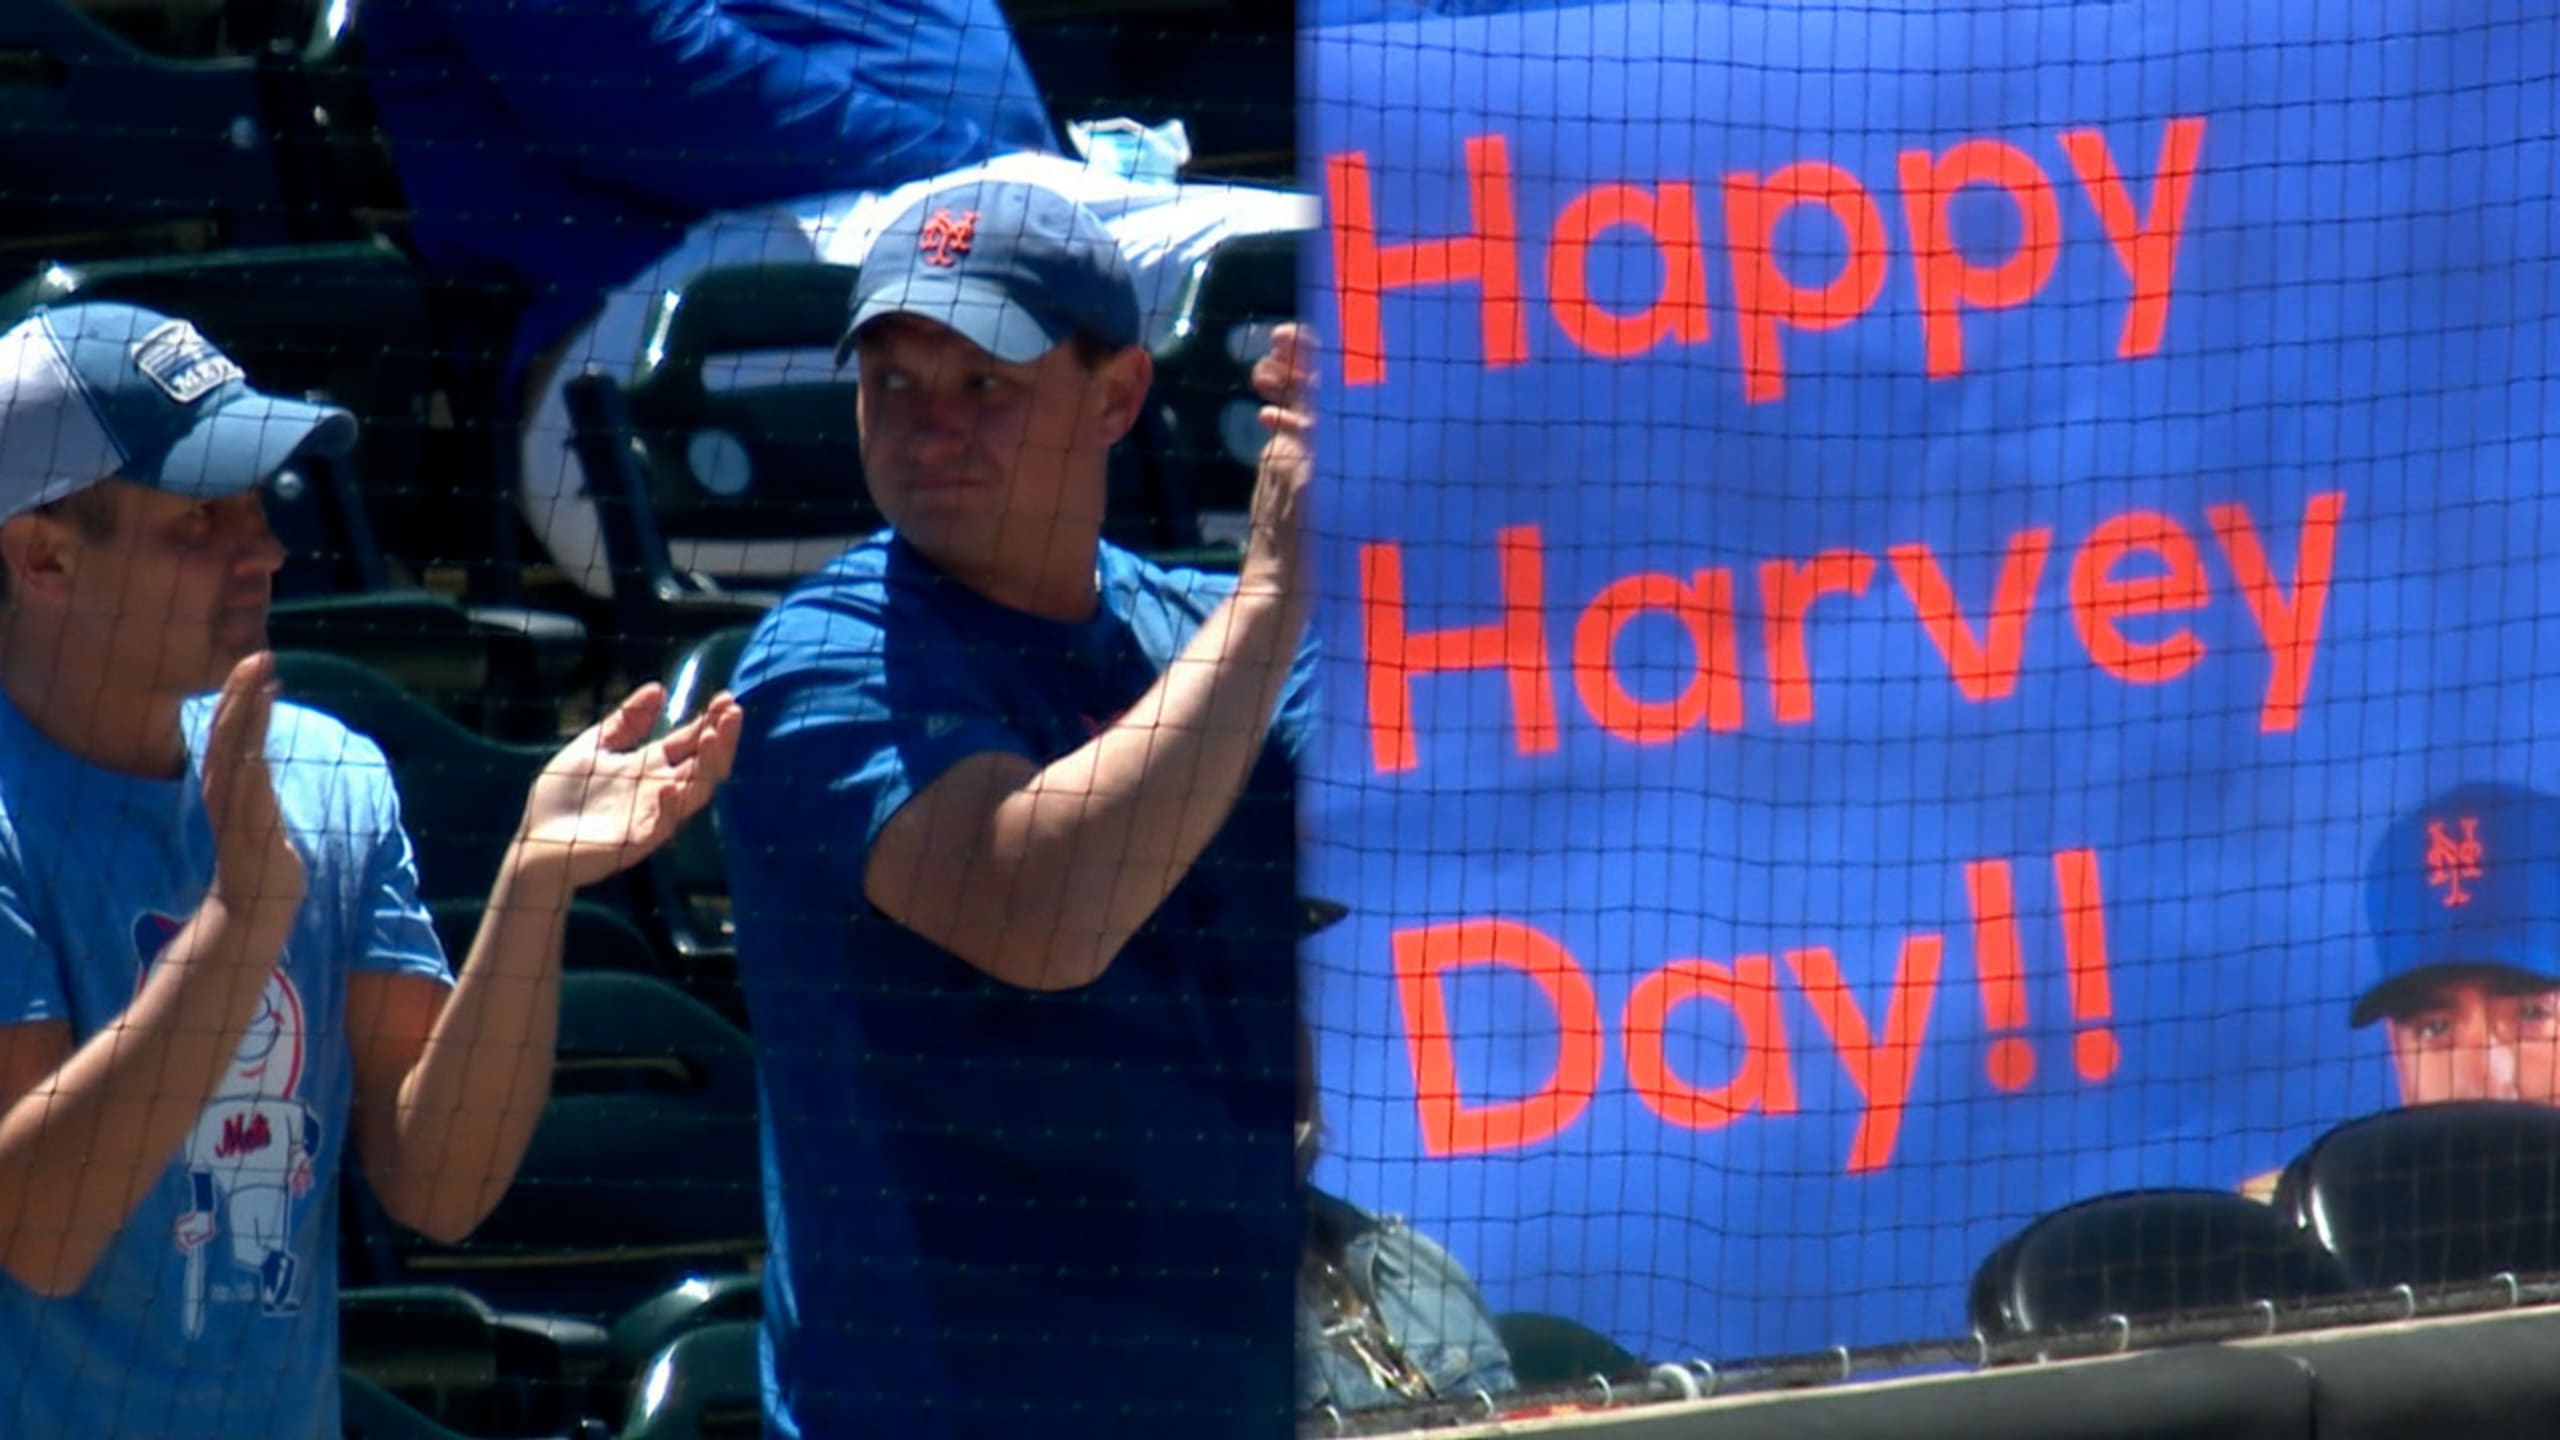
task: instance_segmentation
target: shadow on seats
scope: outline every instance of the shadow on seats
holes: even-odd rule
[[[2012,1339],[2093,1325],[2119,1315],[2132,1319],[2246,1306],[2265,1299],[2281,1309],[2345,1291],[2350,1279],[2335,1257],[2325,1253],[2284,1213],[2232,1192],[2149,1188],[2099,1196],[2041,1216],[1995,1249],[1976,1270],[1967,1307],[1974,1326],[1992,1340]]]
[[[2560,1110],[2521,1102],[2462,1102],[2392,1110],[2344,1123],[2320,1137],[2288,1166],[2279,1181],[2274,1204],[2341,1260],[2361,1287],[2422,1286],[2487,1280],[2506,1273],[2523,1279],[2560,1273]]]

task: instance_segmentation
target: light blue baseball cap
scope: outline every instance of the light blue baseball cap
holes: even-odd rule
[[[1143,332],[1136,289],[1119,243],[1097,215],[1073,199],[1042,186],[1013,181],[970,180],[932,190],[887,226],[868,253],[858,273],[850,322],[842,332],[835,358],[840,366],[852,355],[861,329],[893,314],[917,316],[946,326],[1003,361],[1028,364],[1080,332],[1115,347],[1138,344]]]
[[[355,444],[358,423],[343,409],[267,395],[249,388],[244,372],[187,321],[125,304],[76,302],[35,311],[0,335],[0,522],[112,478],[202,500],[221,498],[256,489],[303,456],[341,456]]]

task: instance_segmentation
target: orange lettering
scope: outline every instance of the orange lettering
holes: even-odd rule
[[[1862,595],[1875,566],[1872,557],[1853,550],[1832,550],[1802,564],[1781,560],[1764,561],[1761,567],[1765,632],[1774,712],[1779,723],[1798,724],[1810,722],[1815,712],[1804,618],[1813,601],[1828,593]]]
[[[1729,175],[1724,183],[1728,257],[1733,277],[1746,402],[1763,403],[1781,399],[1786,389],[1785,364],[1779,341],[1780,322],[1800,330],[1825,331],[1845,326],[1867,310],[1881,293],[1887,270],[1887,239],[1880,212],[1857,178],[1839,167],[1819,162],[1802,162],[1784,167],[1764,181],[1746,172]],[[1819,289],[1805,289],[1791,281],[1775,255],[1775,228],[1786,211],[1803,203],[1825,207],[1848,234],[1850,255],[1838,275]]]
[[[1410,771],[1419,763],[1412,719],[1412,685],[1415,674],[1500,667],[1507,673],[1514,714],[1516,750],[1524,755],[1554,751],[1558,737],[1542,614],[1543,554],[1540,532],[1533,526],[1503,528],[1497,535],[1502,617],[1481,625],[1414,634],[1407,630],[1401,545],[1391,542],[1369,543],[1360,550],[1363,640],[1373,761],[1381,772]]]
[[[1575,630],[1572,660],[1577,691],[1590,714],[1609,734],[1633,744],[1661,744],[1674,740],[1704,720],[1713,731],[1740,730],[1744,716],[1730,570],[1700,571],[1689,585],[1666,573],[1637,573],[1612,582],[1582,613]],[[1619,680],[1614,663],[1615,646],[1625,627],[1648,612],[1668,613],[1684,626],[1695,656],[1694,674],[1679,695],[1667,701],[1648,701],[1629,693]]]
[[[1768,1115],[1794,1114],[1798,1107],[1782,1010],[1771,961],[1765,956],[1743,956],[1733,970],[1702,960],[1675,960],[1640,980],[1629,997],[1624,1018],[1626,1052],[1631,1084],[1644,1104],[1667,1123],[1695,1130],[1717,1129],[1757,1107]],[[1743,1058],[1729,1082],[1713,1090],[1693,1086],[1675,1073],[1666,1056],[1664,1034],[1669,1012],[1681,1004],[1696,999],[1713,1000],[1735,1013],[1743,1034]]]
[[[2207,516],[2232,566],[2244,597],[2268,647],[2273,662],[2261,715],[2261,733],[2286,733],[2297,727],[2313,667],[2334,558],[2335,537],[2346,499],[2342,492],[2324,492],[2308,498],[2290,599],[2276,578],[2246,508],[2236,503],[2208,507]]]
[[[2125,360],[2155,354],[2163,340],[2180,237],[2205,123],[2201,117],[2172,120],[2165,131],[2149,216],[2137,221],[2134,204],[2103,135],[2095,129],[2066,133],[2061,141],[2134,288],[2116,355]]]
[[[2194,666],[2206,652],[2202,642],[2183,626],[2156,644],[2129,641],[2117,627],[2129,615],[2192,611],[2207,604],[2208,586],[2197,550],[2190,536],[2169,516],[2139,510],[2110,518],[2096,529],[2078,552],[2071,579],[2075,623],[2092,661],[2128,684],[2158,684],[2173,680]],[[2110,571],[2128,556],[2148,551],[2167,565],[2167,574],[2120,580],[2110,578]]]
[[[2037,588],[2053,537],[2050,529],[2030,529],[2013,534],[1996,585],[1985,630],[1988,642],[1977,638],[1931,548],[1922,543],[1889,547],[1888,559],[1919,613],[1923,627],[1948,664],[1960,692],[1968,702],[1983,703],[2006,698],[2015,691]]]
[[[1526,925],[1488,918],[1396,931],[1392,944],[1425,1152],[1434,1157],[1522,1148],[1551,1138],[1579,1117],[1597,1091],[1604,1037],[1591,981],[1572,955],[1552,938]],[[1556,1018],[1559,1047],[1556,1067],[1542,1088],[1522,1099],[1468,1108],[1458,1081],[1441,976],[1449,970],[1472,965],[1500,965],[1529,976],[1543,992]]]
[[[1526,315],[1520,299],[1518,236],[1507,143],[1499,134],[1470,137],[1465,144],[1472,228],[1468,235],[1382,247],[1378,242],[1371,179],[1365,152],[1329,156],[1328,177],[1338,321],[1345,384],[1356,386],[1381,384],[1387,375],[1381,299],[1388,291],[1473,281],[1479,286],[1485,362],[1491,369],[1519,365],[1528,359]]]
[[[1942,958],[1943,938],[1935,934],[1908,937],[1901,947],[1881,1045],[1874,1041],[1865,1017],[1827,947],[1788,951],[1786,960],[1867,1107],[1855,1132],[1847,1165],[1848,1173],[1866,1173],[1889,1165],[1926,1033]]]
[[[1560,215],[1549,255],[1549,289],[1557,320],[1571,343],[1588,352],[1608,358],[1624,358],[1646,352],[1664,341],[1703,344],[1710,336],[1705,270],[1706,261],[1692,185],[1667,182],[1657,195],[1640,187],[1623,184],[1602,185],[1577,196]],[[1639,313],[1615,313],[1589,298],[1587,254],[1596,236],[1620,225],[1640,230],[1653,242],[1664,268],[1664,279],[1653,302]]]
[[[2058,258],[2061,221],[2049,177],[2022,150],[1992,140],[1969,140],[1934,158],[1927,151],[1907,151],[1900,158],[1899,166],[1914,252],[1927,374],[1935,379],[1962,374],[1964,367],[1963,309],[2008,309],[2031,299],[2047,282]],[[2006,191],[2021,216],[2022,235],[2015,251],[1997,267],[1977,267],[1957,250],[1950,235],[1948,208],[1958,192],[1970,185],[1991,185]]]

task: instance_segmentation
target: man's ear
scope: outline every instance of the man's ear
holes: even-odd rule
[[[76,540],[69,527],[49,516],[23,513],[0,525],[0,564],[7,567],[9,594],[14,600],[37,594],[59,601],[66,597],[76,560]]]
[[[1152,354],[1142,346],[1134,345],[1124,348],[1103,363],[1097,387],[1097,423],[1106,445],[1115,445],[1135,427],[1152,387],[1153,371]]]

